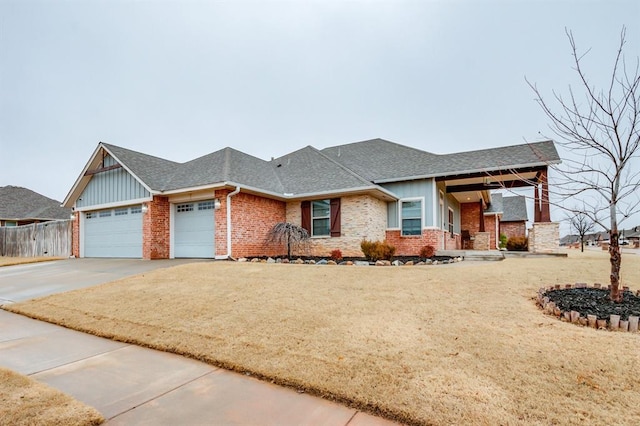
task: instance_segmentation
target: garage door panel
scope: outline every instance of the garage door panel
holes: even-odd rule
[[[215,255],[214,240],[215,226],[213,200],[208,200],[199,202],[183,203],[174,205],[174,257],[193,258],[213,258]]]
[[[142,258],[142,215],[139,206],[125,208],[111,209],[87,213],[84,222],[84,257],[105,257]]]

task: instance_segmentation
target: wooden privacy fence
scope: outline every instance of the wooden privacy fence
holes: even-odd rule
[[[14,227],[0,227],[0,256],[17,257],[35,257],[39,256],[66,257],[70,256],[72,251],[72,225],[70,220],[63,220],[61,221],[53,221]]]

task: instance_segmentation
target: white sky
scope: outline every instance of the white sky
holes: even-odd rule
[[[64,198],[99,141],[103,141],[180,162],[229,146],[267,160],[311,144],[318,148],[379,137],[439,154],[515,144],[543,139],[538,132],[550,136],[545,117],[523,77],[537,83],[544,93],[563,92],[575,80],[565,28],[572,29],[581,49],[592,48],[585,64],[594,84],[602,85],[609,76],[622,25],[627,25],[627,58],[636,59],[640,49],[640,1],[471,1],[184,1],[60,1],[0,0],[0,185],[24,186],[57,200]]]

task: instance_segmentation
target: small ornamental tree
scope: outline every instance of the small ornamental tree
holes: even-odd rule
[[[290,258],[292,249],[296,250],[300,248],[308,242],[310,236],[307,230],[299,226],[286,222],[280,222],[272,227],[267,236],[267,242],[274,244],[285,244],[287,252],[287,257]]]
[[[611,288],[609,298],[615,302],[621,302],[620,281],[621,255],[618,226],[626,219],[640,210],[640,62],[636,56],[631,62],[626,62],[623,52],[626,41],[626,30],[623,26],[609,78],[599,89],[587,75],[583,65],[583,60],[588,52],[580,53],[573,35],[568,29],[566,33],[571,47],[573,63],[579,81],[579,94],[570,85],[566,96],[553,92],[552,100],[546,99],[536,85],[527,81],[535,94],[536,100],[550,121],[550,128],[558,138],[555,142],[565,149],[567,157],[563,157],[564,166],[553,167],[557,175],[555,185],[558,197],[564,200],[579,198],[585,203],[585,209],[577,213],[583,213],[591,220],[609,231],[610,279]]]
[[[585,236],[594,229],[594,223],[585,213],[579,212],[569,218],[571,227],[575,230],[580,239],[581,247],[581,252],[584,252],[584,244]]]

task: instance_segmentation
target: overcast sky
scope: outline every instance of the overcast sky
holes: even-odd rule
[[[267,160],[309,145],[320,148],[379,137],[435,153],[447,153],[523,143],[551,137],[546,120],[524,78],[536,82],[543,93],[564,92],[575,80],[565,28],[572,29],[581,50],[591,49],[584,65],[594,85],[607,81],[623,24],[627,26],[627,57],[634,59],[640,54],[640,1],[469,1],[144,1],[62,1],[0,0],[0,185],[23,186],[62,201],[100,140],[181,163],[228,146]]]

